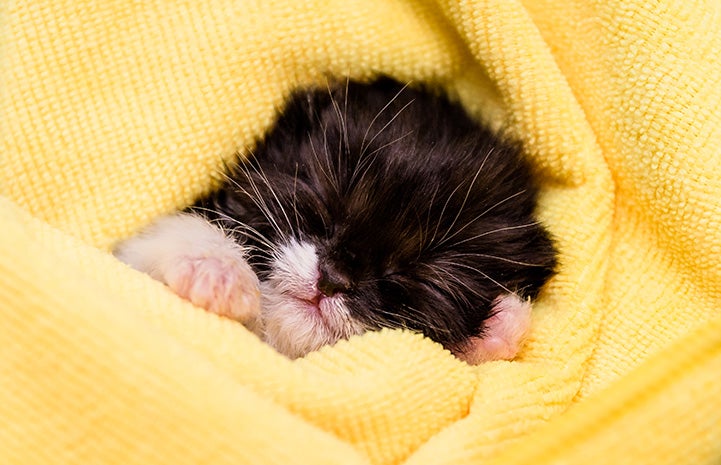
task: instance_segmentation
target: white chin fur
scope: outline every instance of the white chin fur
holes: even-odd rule
[[[272,263],[270,276],[261,283],[262,303],[262,317],[264,329],[264,339],[278,351],[292,358],[300,357],[325,345],[334,343],[341,339],[363,332],[364,326],[353,318],[340,295],[329,297],[319,297],[317,282],[319,277],[317,253],[314,246],[305,242],[299,242],[293,239],[286,245],[282,247]]]

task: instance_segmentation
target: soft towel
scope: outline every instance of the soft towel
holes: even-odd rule
[[[716,155],[721,145],[721,5],[713,1],[582,0],[488,1],[343,0],[190,0],[126,1],[58,0],[51,2],[3,2],[0,6],[0,337],[0,462],[7,464],[87,463],[125,464],[264,463],[354,464],[575,463],[697,464],[721,461],[721,157]],[[218,170],[264,132],[289,89],[335,76],[366,78],[378,73],[441,87],[487,123],[505,127],[523,141],[543,187],[540,215],[560,244],[562,268],[535,306],[531,338],[517,361],[468,366],[431,341],[399,330],[370,333],[292,362],[274,352],[238,324],[212,316],[179,299],[160,284],[114,260],[109,248],[159,215],[181,208],[215,184]]]

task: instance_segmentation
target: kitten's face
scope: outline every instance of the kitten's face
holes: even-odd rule
[[[354,334],[381,327],[407,328],[419,331],[451,349],[459,349],[469,337],[481,335],[495,298],[511,293],[534,297],[555,266],[554,249],[545,231],[534,221],[535,191],[517,148],[506,145],[472,122],[463,111],[443,100],[384,81],[372,86],[356,84],[296,96],[272,132],[255,151],[253,160],[237,169],[223,190],[204,203],[222,215],[224,226],[252,249],[250,262],[262,281],[266,339],[283,353],[294,357]]]

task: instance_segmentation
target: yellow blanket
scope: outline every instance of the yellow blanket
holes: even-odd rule
[[[714,1],[573,0],[309,0],[9,1],[0,6],[0,464],[217,464],[268,463],[349,464],[578,463],[697,464],[721,461],[721,142],[721,5]],[[326,75],[368,77],[377,72],[444,87],[478,116],[509,127],[525,142],[544,187],[541,214],[560,243],[563,268],[535,308],[533,336],[518,360],[469,367],[425,338],[398,331],[371,333],[292,362],[276,354],[239,325],[202,312],[174,296],[161,285],[117,262],[107,250],[156,216],[183,206],[213,184],[215,171],[268,127],[285,92],[299,83],[322,82]]]

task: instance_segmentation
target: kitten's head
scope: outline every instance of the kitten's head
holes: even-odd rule
[[[517,146],[503,141],[471,120],[462,109],[441,97],[402,86],[388,79],[369,85],[350,82],[336,87],[295,94],[277,123],[254,152],[252,159],[238,167],[220,192],[204,204],[235,220],[224,220],[224,226],[252,249],[250,260],[262,282],[266,339],[283,353],[294,357],[365,330],[385,327],[414,329],[457,352],[470,337],[483,335],[484,323],[492,314],[492,303],[510,292],[531,299],[551,275],[555,264],[555,251],[547,233],[534,218],[536,190]]]

